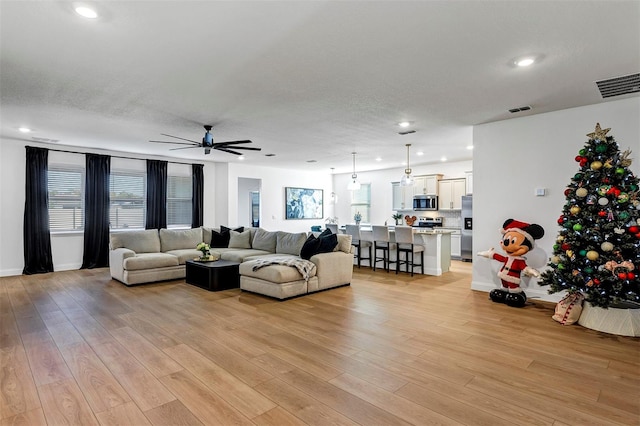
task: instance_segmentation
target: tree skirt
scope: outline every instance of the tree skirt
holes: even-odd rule
[[[581,315],[578,321],[579,324],[587,328],[612,334],[636,337],[640,336],[640,309],[627,309],[611,308],[605,309],[598,307],[594,307],[585,301]]]

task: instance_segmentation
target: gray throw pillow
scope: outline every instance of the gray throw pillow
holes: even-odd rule
[[[277,241],[276,248],[275,252],[279,254],[284,254],[299,255],[304,244],[307,238],[306,233],[292,233],[280,231],[277,236]]]
[[[239,232],[232,230],[230,232],[230,238],[228,248],[238,248],[247,249],[252,248],[251,243],[251,233],[249,229],[243,232]]]
[[[276,248],[277,242],[278,232],[270,232],[265,230],[261,228],[255,229],[255,234],[251,243],[252,248],[267,251],[271,253],[276,253]]]

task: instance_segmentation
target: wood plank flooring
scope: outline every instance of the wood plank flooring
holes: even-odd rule
[[[521,310],[490,302],[486,293],[470,291],[471,265],[455,261],[451,272],[437,278],[355,268],[352,285],[282,302],[237,290],[211,293],[180,280],[132,287],[111,280],[107,269],[58,272],[49,274],[0,278],[0,425],[409,425],[640,425],[640,339],[613,336],[574,326],[562,326],[552,320],[553,305],[535,300]]]

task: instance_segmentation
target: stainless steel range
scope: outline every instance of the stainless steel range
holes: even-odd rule
[[[443,218],[441,217],[432,218],[430,217],[419,217],[417,222],[413,225],[414,227],[429,228],[442,227],[443,222]]]

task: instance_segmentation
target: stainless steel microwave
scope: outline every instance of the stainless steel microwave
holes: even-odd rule
[[[438,210],[438,196],[434,195],[415,195],[413,199],[413,210],[418,211],[429,211]]]

